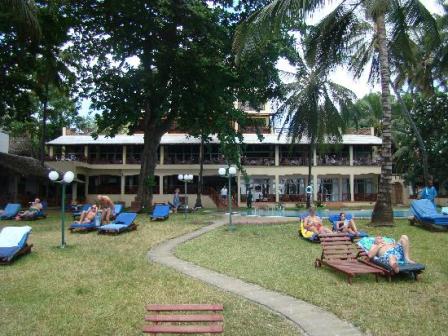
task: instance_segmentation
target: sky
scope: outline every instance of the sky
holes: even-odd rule
[[[331,80],[350,89],[360,98],[371,92],[376,92],[380,90],[379,85],[372,86],[368,84],[368,75],[369,73],[368,68],[359,79],[354,79],[351,73],[350,73],[342,67],[337,67],[330,77]],[[325,7],[325,9],[314,14],[313,17],[308,19],[308,23],[316,23],[335,8],[342,0],[334,1],[331,6]],[[437,0],[420,0],[427,8],[431,12],[440,14],[442,10]],[[278,69],[290,72],[294,72],[294,68],[284,59],[280,59],[277,65]],[[85,116],[89,114],[90,101],[86,99],[81,102],[80,115]]]

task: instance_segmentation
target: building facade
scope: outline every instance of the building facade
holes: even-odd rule
[[[380,166],[378,151],[381,145],[381,139],[375,136],[372,129],[363,129],[344,134],[341,144],[327,144],[314,150],[312,157],[312,180],[308,182],[308,146],[306,138],[293,146],[285,136],[278,134],[270,122],[271,112],[267,105],[256,111],[245,105],[239,105],[250,117],[258,120],[259,129],[265,138],[260,142],[254,128],[243,129],[245,148],[245,152],[241,159],[246,172],[244,176],[240,171],[234,179],[232,190],[234,199],[241,205],[245,203],[248,190],[252,192],[255,203],[271,203],[275,202],[290,203],[304,202],[306,198],[305,187],[311,183],[315,187],[313,191],[314,198],[326,202],[375,202],[377,194]],[[61,171],[73,170],[79,182],[73,185],[71,193],[73,199],[85,199],[91,202],[97,194],[107,194],[115,201],[120,201],[129,205],[134,200],[137,188],[143,144],[143,134],[120,135],[110,138],[101,135],[96,139],[89,135],[73,133],[64,129],[62,136],[48,142],[48,153],[47,164]],[[194,182],[188,185],[189,205],[194,206],[197,176],[199,169],[200,140],[189,136],[174,128],[162,137],[158,153],[158,162],[155,174],[154,198],[156,202],[171,201],[174,190],[179,187],[183,193],[183,183],[177,179],[178,174],[194,174]],[[202,202],[205,207],[215,207],[218,202],[220,190],[228,181],[218,175],[218,169],[227,165],[220,151],[218,141],[214,136],[212,141],[204,147],[204,182]]]

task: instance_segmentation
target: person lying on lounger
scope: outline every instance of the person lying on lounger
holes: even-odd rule
[[[111,219],[116,215],[114,212],[115,206],[113,202],[108,196],[102,195],[98,195],[97,198],[100,205],[100,207],[102,211],[102,223],[105,224],[109,224]]]
[[[41,211],[43,207],[40,199],[38,198],[36,198],[34,202],[31,202],[30,207],[28,210],[20,212],[15,218],[15,220],[20,220],[33,218],[36,214],[37,212]]]
[[[318,234],[329,233],[333,232],[330,229],[326,228],[322,225],[322,219],[318,216],[316,215],[314,206],[309,209],[309,216],[307,216],[304,220],[304,228],[309,231],[311,231]]]
[[[346,218],[346,214],[342,211],[340,214],[340,220],[336,222],[336,224],[338,231],[345,232],[355,235],[358,235],[359,233],[356,226],[355,222],[353,218],[349,220],[349,219]]]
[[[96,216],[98,212],[98,208],[96,204],[93,204],[87,211],[83,211],[81,214],[79,221],[77,221],[74,223],[81,224],[86,224],[92,222]]]
[[[390,265],[390,266],[395,273],[399,273],[399,263],[416,263],[410,259],[409,248],[409,239],[407,235],[402,235],[397,243],[386,243],[382,236],[377,236],[374,243],[368,253],[368,257],[372,260],[376,255],[381,263]]]

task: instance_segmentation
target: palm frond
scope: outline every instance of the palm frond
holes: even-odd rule
[[[23,22],[19,29],[29,36],[39,39],[41,35],[41,29],[37,17],[37,9],[34,0],[2,0],[0,3],[0,8],[2,11],[11,13],[18,21]]]

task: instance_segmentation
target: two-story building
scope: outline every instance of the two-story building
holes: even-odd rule
[[[362,129],[344,134],[341,144],[324,146],[315,150],[312,156],[312,182],[308,180],[308,142],[304,138],[299,144],[291,145],[289,139],[283,135],[279,136],[271,123],[272,113],[267,105],[256,111],[245,105],[240,105],[250,116],[259,120],[259,129],[264,137],[263,142],[258,140],[255,128],[247,128],[243,130],[244,135],[245,151],[241,159],[247,174],[247,179],[239,172],[233,182],[234,197],[241,204],[245,203],[247,189],[251,188],[255,202],[272,202],[297,203],[305,200],[305,189],[309,182],[314,184],[314,199],[321,199],[326,202],[375,202],[380,172],[378,149],[381,144],[381,139],[374,135],[372,129]],[[92,201],[97,194],[106,194],[116,201],[121,201],[129,205],[134,200],[138,182],[143,144],[143,134],[119,135],[111,138],[100,135],[96,140],[89,134],[77,134],[64,128],[62,136],[48,142],[48,164],[61,171],[71,170],[76,174],[78,182],[73,185],[71,193],[72,198]],[[156,202],[171,201],[174,190],[178,187],[183,191],[183,184],[178,179],[178,174],[193,174],[196,182],[199,168],[200,140],[174,129],[162,137],[158,153],[158,162],[155,174],[154,198]],[[207,207],[213,207],[220,189],[226,184],[226,180],[218,175],[218,169],[225,166],[226,162],[219,150],[218,140],[214,136],[212,141],[205,146],[203,204]],[[190,206],[194,205],[197,183],[191,183],[188,188]]]

